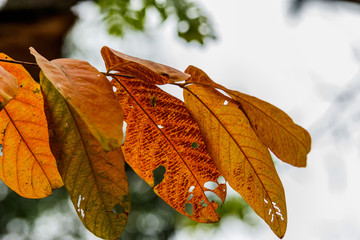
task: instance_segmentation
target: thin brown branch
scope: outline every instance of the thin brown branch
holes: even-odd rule
[[[5,62],[24,65],[34,66],[38,66],[38,64],[37,63],[29,62],[14,60],[4,59],[0,59],[0,62]]]

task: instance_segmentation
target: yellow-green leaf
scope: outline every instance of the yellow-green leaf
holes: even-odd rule
[[[186,82],[191,83],[191,82],[214,87],[223,90],[237,102],[238,106],[244,113],[248,119],[253,129],[261,141],[266,146],[281,160],[294,166],[301,167],[305,167],[306,163],[307,155],[310,151],[311,147],[311,138],[308,132],[300,126],[294,123],[292,119],[284,112],[276,107],[266,102],[254,97],[236,91],[230,90],[212,81],[204,72],[197,68],[190,65],[185,72],[190,74],[193,76]]]
[[[163,91],[156,86],[137,79],[129,79],[116,77],[112,82],[117,89],[116,94],[124,107],[125,119],[127,126],[124,150],[125,159],[138,175],[153,187],[154,191],[170,205],[179,212],[198,222],[215,222],[219,220],[219,216],[215,209],[219,207],[218,203],[212,201],[213,197],[223,202],[226,195],[226,184],[217,183],[220,173],[207,151],[199,129],[196,123],[186,110],[184,103]],[[157,171],[162,178],[156,178]]]
[[[47,124],[43,106],[43,99],[40,90],[40,86],[34,81],[30,75],[21,65],[9,63],[0,62],[0,65],[7,71],[17,78],[19,86],[18,93],[0,112],[0,143],[2,147],[2,153],[0,157],[0,176],[4,183],[20,195],[27,198],[42,198],[51,194],[53,189],[61,188],[63,183],[57,168],[55,159],[52,154],[49,144]],[[11,59],[4,54],[0,54],[0,59]]]
[[[212,87],[198,84],[194,84],[184,88],[184,95],[185,103],[188,109],[197,122],[199,126],[207,147],[218,168],[233,189],[239,193],[249,204],[260,217],[262,217],[271,228],[280,238],[284,236],[286,230],[287,218],[287,214],[284,190],[281,181],[278,176],[268,149],[262,143],[258,138],[252,129],[247,118],[239,108],[235,101],[223,95]]]
[[[0,67],[0,110],[16,95],[18,90],[18,86],[16,77],[15,77],[7,71],[1,66]]]
[[[31,52],[35,57],[37,62],[44,74],[54,85],[59,92],[64,98],[75,110],[80,116],[94,136],[100,143],[104,150],[109,151],[120,147],[123,136],[122,128],[123,120],[123,116],[122,109],[113,92],[112,87],[106,77],[88,63],[84,61],[72,59],[57,59],[50,62],[43,57],[31,48]]]
[[[107,71],[116,71],[120,74],[124,74],[155,84],[163,84],[186,80],[190,75],[177,70],[171,67],[158,63],[153,62],[148,60],[141,59],[124,54],[114,50],[105,46],[102,48],[101,53],[106,65]]]
[[[99,237],[107,239],[115,239],[119,238],[125,226],[130,209],[130,202],[127,179],[125,169],[123,156],[120,148],[110,152],[105,152],[89,130],[74,108],[66,102],[49,80],[41,73],[40,77],[42,90],[45,100],[46,114],[49,124],[49,131],[51,144],[51,148],[57,161],[60,174],[68,191],[77,213],[85,226],[94,234]]]

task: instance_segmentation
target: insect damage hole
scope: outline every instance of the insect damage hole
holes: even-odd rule
[[[222,201],[219,196],[214,193],[215,192],[210,191],[206,191],[204,192],[207,198],[210,203],[213,202],[215,202],[219,204],[219,206],[222,205],[223,202]]]
[[[0,144],[0,155],[2,158],[3,154],[3,146],[4,145]]]
[[[228,105],[228,101],[226,100],[224,100],[223,104],[224,106]]]
[[[186,203],[185,206],[185,212],[189,215],[191,216],[193,213],[193,204],[191,203]]]
[[[153,170],[154,186],[152,187],[155,187],[163,181],[166,170],[166,169],[163,165],[159,165],[156,169]]]
[[[217,179],[217,183],[220,184],[225,184],[226,182],[225,178],[221,175],[221,177],[220,175]]]
[[[204,186],[206,188],[210,190],[215,190],[218,186],[218,184],[217,183],[212,181],[209,181],[205,183]]]
[[[113,207],[112,212],[117,215],[122,214],[125,210],[125,208],[119,204],[117,204]]]
[[[195,142],[194,141],[191,145],[191,147],[194,149],[196,149],[200,146]]]

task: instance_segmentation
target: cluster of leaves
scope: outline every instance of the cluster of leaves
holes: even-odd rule
[[[162,23],[171,16],[176,16],[178,25],[177,30],[178,36],[188,42],[193,41],[203,44],[206,39],[215,39],[215,33],[207,17],[193,1],[185,0],[148,0],[138,1],[134,4],[135,1],[131,0],[124,0],[120,1],[116,0],[97,0],[96,3],[100,6],[101,10],[105,15],[105,19],[108,24],[110,33],[116,35],[123,36],[127,29],[142,31],[146,28],[147,17],[150,9],[158,13]]]
[[[281,239],[286,234],[287,214],[284,190],[273,163],[269,149],[280,159],[294,166],[305,167],[307,154],[310,150],[311,140],[306,130],[296,124],[284,112],[270,104],[259,99],[224,87],[214,82],[200,69],[190,65],[184,73],[164,65],[126,55],[104,46],[101,51],[108,73],[102,73],[84,61],[73,59],[57,59],[49,61],[30,48],[40,69],[40,84],[36,83],[22,66],[17,64],[4,54],[0,54],[0,101],[3,107],[0,113],[0,143],[3,147],[0,159],[0,176],[4,183],[20,195],[27,198],[42,198],[51,194],[53,190],[65,185],[77,213],[86,228],[99,237],[107,239],[119,238],[126,224],[130,210],[130,201],[128,183],[124,165],[126,161],[136,173],[152,187],[154,192],[178,212],[197,222],[204,223],[217,222],[221,219],[218,211],[226,198],[226,180]],[[184,102],[163,91],[156,85],[174,84],[184,90]],[[123,134],[123,122],[126,122],[126,138]]]

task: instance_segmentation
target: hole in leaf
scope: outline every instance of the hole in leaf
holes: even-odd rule
[[[195,142],[194,141],[191,145],[191,147],[195,149],[199,147],[199,145]]]
[[[0,156],[3,156],[3,146],[4,145],[0,144]]]
[[[113,87],[113,92],[116,92],[117,90],[117,89],[114,85]]]
[[[228,101],[226,99],[223,103],[224,106],[228,105]]]
[[[125,140],[127,125],[127,124],[124,120],[123,122],[123,135],[122,144],[124,144]]]
[[[193,194],[190,194],[187,200],[189,201],[193,198]]]
[[[122,201],[123,203],[128,201],[128,196],[127,195],[123,195],[123,200]]]
[[[125,210],[125,208],[119,204],[116,204],[113,208],[112,212],[115,214],[119,215],[120,214],[124,212]]]
[[[195,186],[191,186],[189,189],[189,193],[191,193],[195,188]]]
[[[204,200],[202,200],[199,202],[199,206],[200,205],[205,208],[206,207],[208,206],[207,202],[206,204]]]
[[[222,202],[220,198],[213,192],[209,191],[206,191],[204,192],[209,202],[215,202],[219,204],[220,206],[222,203]]]
[[[166,168],[162,165],[160,165],[155,169],[153,170],[154,186],[152,187],[155,187],[163,181],[165,172],[166,172]]]
[[[206,188],[210,190],[213,190],[217,188],[218,186],[218,184],[217,183],[212,181],[209,181],[205,183],[204,186]]]
[[[191,216],[193,213],[193,204],[189,203],[186,203],[185,206],[185,212],[189,215]]]
[[[223,176],[219,176],[217,180],[218,183],[221,184],[225,184],[226,182],[225,178]]]
[[[220,89],[218,89],[216,90],[222,93],[222,94],[230,98],[232,97],[224,91]]]
[[[157,125],[159,129],[162,129],[164,127],[161,125]]]

